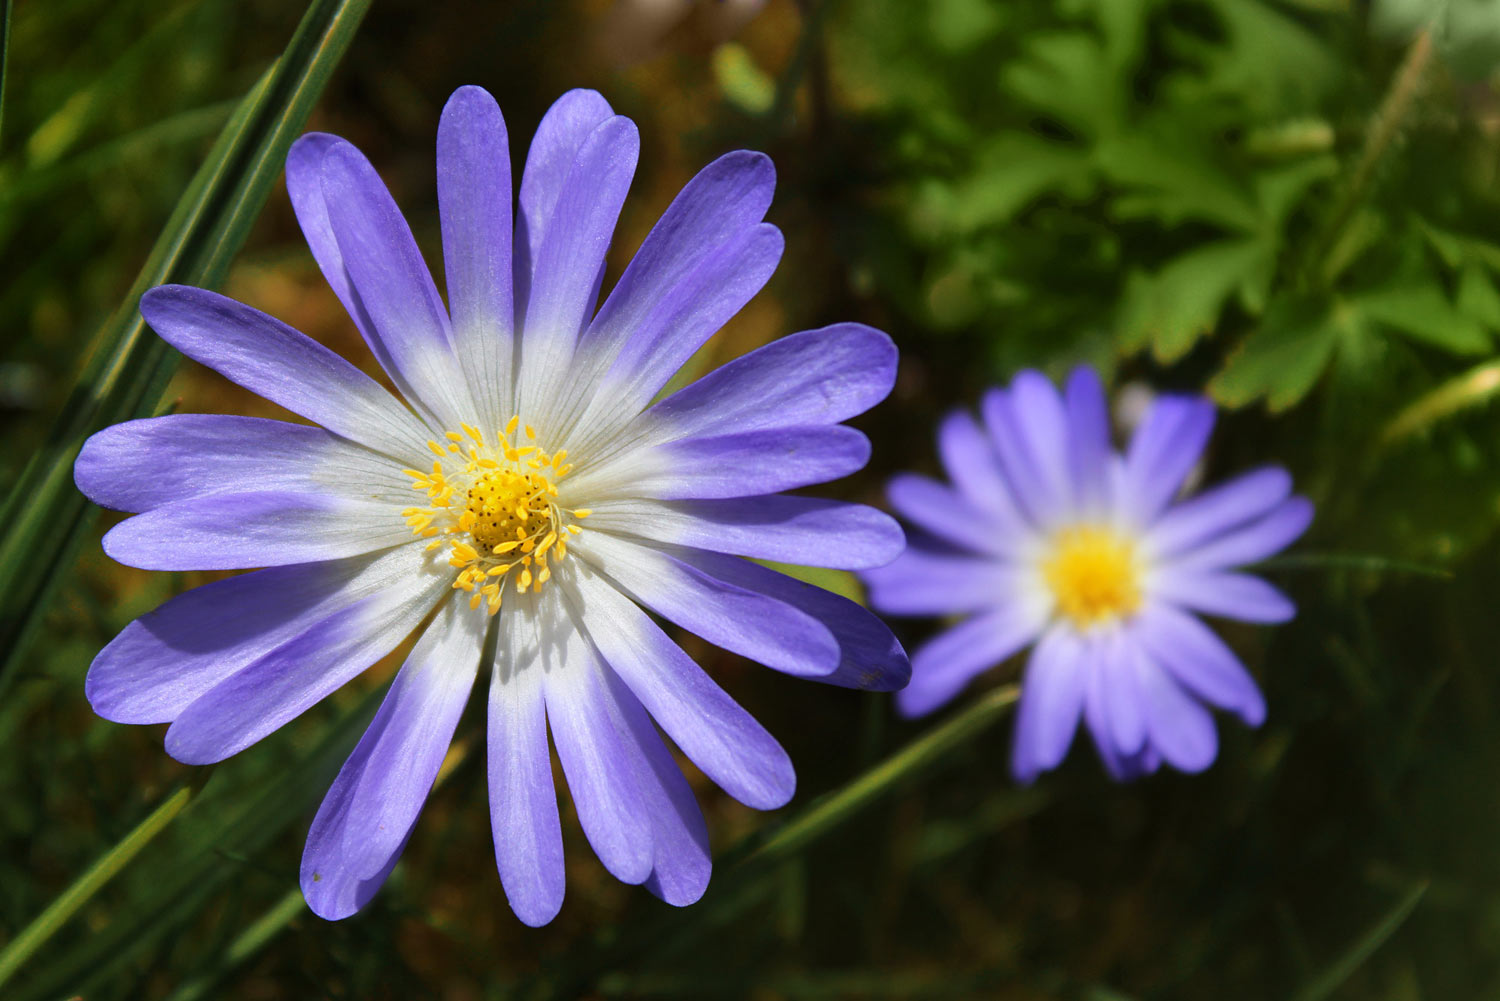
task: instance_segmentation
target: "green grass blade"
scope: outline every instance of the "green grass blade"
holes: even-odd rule
[[[836,791],[818,799],[768,835],[749,837],[724,855],[713,883],[699,904],[600,938],[592,951],[574,949],[563,962],[517,992],[517,996],[546,1001],[582,996],[609,974],[622,966],[637,964],[642,956],[660,952],[685,935],[719,927],[774,888],[775,881],[767,878],[769,872],[944,759],[952,751],[977,737],[1009,713],[1019,698],[1019,686],[1010,685],[990,691]]]
[[[249,959],[285,928],[293,919],[308,911],[300,887],[294,887],[235,938],[217,959],[217,971],[227,973]],[[212,975],[200,975],[185,982],[168,997],[167,1001],[195,1001],[208,995],[219,979]]]
[[[744,855],[731,877],[736,879],[755,874],[766,866],[783,860],[850,819],[857,813],[942,759],[949,751],[968,742],[1006,714],[1019,698],[1019,689],[1013,685],[994,690],[975,701],[963,711],[937,726],[835,792],[819,799]]]
[[[376,687],[354,709],[342,715],[313,748],[258,781],[247,782],[241,773],[260,766],[251,758],[221,764],[166,837],[139,858],[123,888],[123,899],[112,909],[110,922],[52,957],[23,981],[20,990],[6,996],[15,1001],[45,1001],[62,996],[95,996],[117,980],[142,957],[179,934],[232,880],[245,874],[246,864],[292,824],[306,819],[376,711],[385,691]],[[295,866],[286,872],[288,882],[296,878]]]
[[[136,306],[141,293],[156,285],[173,282],[212,287],[221,282],[280,173],[288,147],[302,129],[317,98],[348,45],[371,0],[314,0],[282,55],[232,116],[173,214],[121,307],[100,331],[84,371],[58,422],[13,488],[0,541],[0,690],[4,685],[90,525],[96,510],[73,488],[71,466],[84,439],[103,426],[152,413],[177,362],[177,354],[147,330]]]
[[[1386,914],[1343,954],[1295,995],[1292,1001],[1322,1001],[1333,993],[1340,986],[1403,925],[1427,891],[1429,884],[1424,881],[1414,887]]]
[[[117,874],[179,814],[192,797],[192,789],[183,787],[172,794],[124,838],[111,848],[9,943],[0,954],[0,986],[4,985],[28,958],[83,906],[100,888]]]
[[[1269,558],[1247,566],[1252,571],[1347,570],[1379,574],[1390,573],[1401,573],[1447,580],[1454,578],[1454,572],[1443,567],[1376,554],[1299,552]]]

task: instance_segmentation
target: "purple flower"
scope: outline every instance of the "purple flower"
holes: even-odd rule
[[[77,485],[98,504],[136,514],[105,535],[104,550],[121,563],[154,570],[265,568],[193,589],[132,623],[95,658],[86,693],[100,715],[125,723],[168,723],[166,750],[184,763],[215,763],[257,742],[357,675],[432,617],[312,822],[301,871],[309,906],[327,919],[349,916],[373,896],[396,862],[441,765],[492,629],[497,649],[489,686],[488,773],[498,872],[520,920],[539,926],[558,913],[564,893],[562,841],[547,738],[549,728],[585,835],[609,872],[680,906],[701,896],[711,869],[705,820],[655,726],[733,797],[761,810],[782,806],[794,792],[794,771],[782,747],[667,637],[645,608],[720,646],[792,675],[849,687],[890,690],[906,683],[910,664],[887,628],[862,607],[738,557],[853,569],[890,561],[903,545],[897,524],[872,508],[777,492],[835,479],[863,466],[870,444],[841,422],[883,399],[894,380],[896,349],[882,332],[848,323],[781,338],[653,404],[675,371],[765,284],[783,249],[779,231],[761,221],[774,191],[773,166],[763,154],[735,151],[707,166],[675,199],[596,313],[604,257],[638,157],[637,129],[592,91],[568,92],[546,114],[529,150],[514,219],[507,134],[498,107],[486,91],[465,86],[446,105],[437,134],[437,178],[448,301],[445,307],[399,210],[366,158],[333,135],[307,134],[289,152],[287,188],[313,255],[405,403],[341,358],[273,318],[207,290],[165,285],[144,295],[140,309],[157,333],[185,354],[321,427],[233,416],[185,414],[128,422],[91,437],[75,465]]]
[[[1014,738],[1012,772],[1025,783],[1064,759],[1081,715],[1110,774],[1122,780],[1155,771],[1163,761],[1187,773],[1205,769],[1218,753],[1214,719],[1204,704],[1233,712],[1252,727],[1262,723],[1267,709],[1258,687],[1232,652],[1194,613],[1260,623],[1287,621],[1294,605],[1274,587],[1234,568],[1274,555],[1302,534],[1314,513],[1307,499],[1291,496],[1291,478],[1280,468],[1259,469],[1188,499],[1176,499],[1211,434],[1215,408],[1204,398],[1168,394],[1156,399],[1122,455],[1112,448],[1104,388],[1091,369],[1078,368],[1061,394],[1038,372],[1021,372],[1008,389],[991,389],[982,400],[983,427],[963,410],[951,414],[939,427],[939,453],[953,487],[916,475],[900,475],[888,485],[891,505],[918,529],[897,561],[864,574],[874,608],[894,615],[964,615],[966,620],[940,633],[912,655],[912,683],[896,696],[903,714],[921,716],[949,701],[978,674],[1034,643],[1024,675]]]

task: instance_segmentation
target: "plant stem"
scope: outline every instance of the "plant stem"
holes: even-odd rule
[[[1431,27],[1424,27],[1411,44],[1382,103],[1370,123],[1360,155],[1349,181],[1340,194],[1320,235],[1311,245],[1314,249],[1308,261],[1309,268],[1315,268],[1323,285],[1331,278],[1321,264],[1333,250],[1368,193],[1377,167],[1394,142],[1409,113],[1433,54]]]

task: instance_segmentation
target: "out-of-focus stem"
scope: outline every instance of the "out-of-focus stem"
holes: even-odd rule
[[[1412,42],[1384,99],[1372,119],[1358,160],[1347,184],[1337,198],[1318,239],[1311,245],[1315,248],[1309,260],[1310,268],[1315,269],[1321,283],[1326,283],[1330,276],[1322,266],[1366,196],[1380,162],[1395,140],[1409,113],[1433,54],[1432,31],[1424,27]]]

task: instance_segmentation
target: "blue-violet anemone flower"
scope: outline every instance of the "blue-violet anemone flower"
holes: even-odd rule
[[[1301,535],[1312,519],[1312,504],[1291,494],[1292,480],[1282,468],[1262,468],[1185,500],[1177,497],[1205,448],[1215,419],[1212,402],[1192,395],[1158,396],[1121,455],[1113,449],[1104,388],[1092,369],[1074,370],[1062,394],[1039,372],[1021,372],[1007,389],[992,389],[982,398],[982,425],[964,410],[950,414],[939,427],[939,456],[953,486],[905,473],[889,483],[888,500],[914,527],[907,551],[890,565],[864,573],[872,606],[888,614],[969,616],[913,651],[911,684],[896,696],[902,713],[918,717],[948,702],[977,675],[1034,643],[1022,680],[1011,762],[1014,776],[1025,783],[1063,761],[1082,717],[1110,774],[1123,780],[1156,770],[1162,762],[1189,773],[1205,769],[1217,755],[1217,732],[1208,705],[1230,711],[1252,727],[1262,723],[1267,709],[1259,688],[1235,655],[1194,613],[1258,623],[1288,621],[1295,607],[1277,588],[1234,568],[1272,556]]]
[[[596,313],[606,252],[637,161],[638,131],[593,91],[570,91],[550,108],[530,145],[514,214],[507,133],[489,93],[465,86],[450,98],[437,129],[437,180],[447,304],[441,298],[400,211],[370,164],[351,144],[325,133],[302,136],[287,157],[288,194],[315,259],[405,404],[339,356],[262,312],[203,289],[164,285],[145,294],[140,309],[155,332],[186,355],[319,426],[235,416],[186,414],[127,422],[92,436],[76,462],[77,485],[98,504],[135,514],[105,535],[104,551],[126,565],[157,570],[264,568],[197,587],[133,622],[95,658],[86,691],[98,714],[122,723],[168,723],[166,750],[184,763],[215,763],[262,739],[359,674],[426,623],[373,720],[315,814],[300,877],[310,908],[329,919],[351,915],[377,891],[400,855],[444,758],[493,631],[487,734],[488,785],[499,876],[516,915],[532,926],[550,921],[562,904],[565,870],[548,730],[586,837],[608,871],[679,906],[700,897],[710,873],[706,823],[657,726],[729,795],[755,808],[777,808],[793,795],[794,773],[785,751],[655,624],[647,609],[717,645],[792,675],[849,687],[896,690],[910,677],[906,656],[882,622],[860,606],[740,557],[856,569],[890,561],[903,545],[897,523],[871,508],[778,492],[842,477],[867,462],[868,440],[840,423],[888,395],[897,355],[885,334],[851,322],[791,335],[736,360],[654,403],[676,370],[764,285],[780,258],[782,237],[762,219],[773,194],[774,168],[763,154],[733,151],[704,168],[674,200]]]

